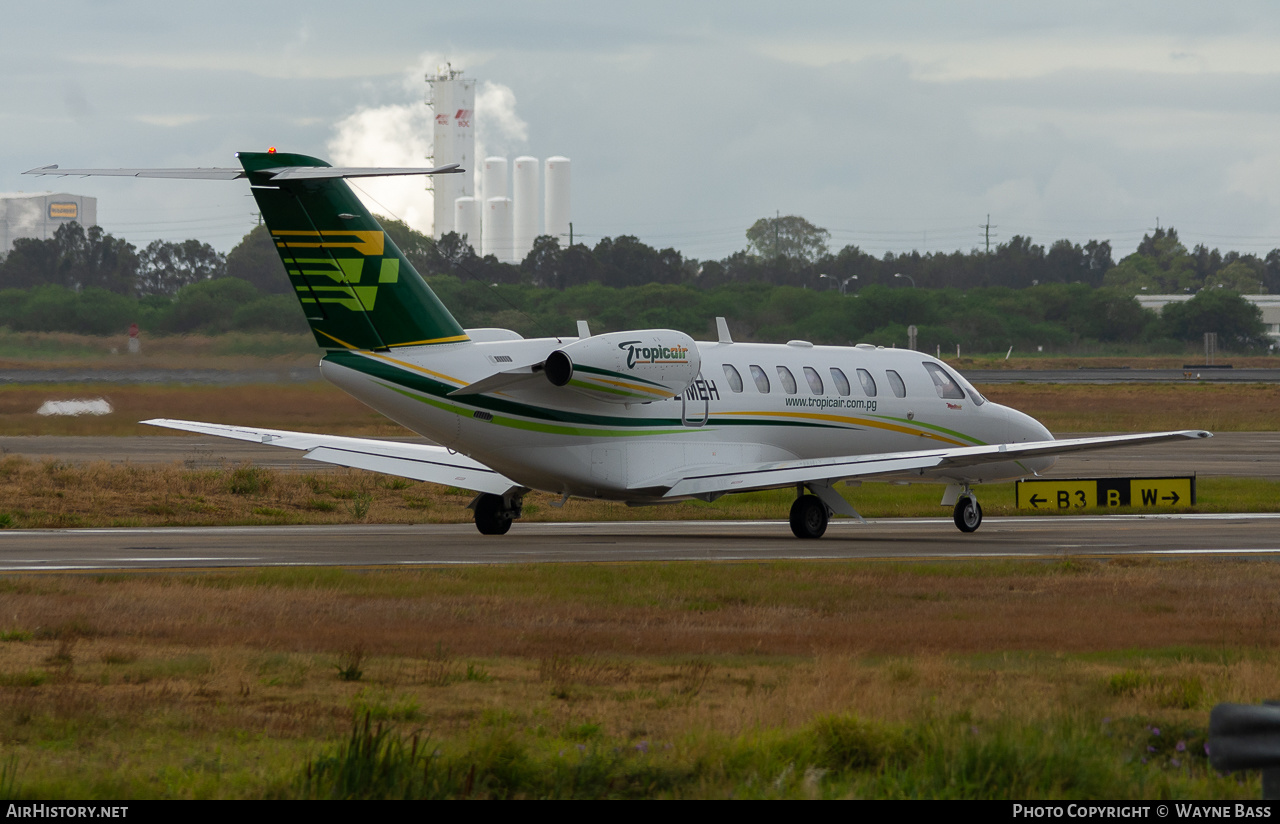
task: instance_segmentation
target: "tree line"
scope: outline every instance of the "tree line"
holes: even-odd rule
[[[1239,350],[1268,346],[1258,310],[1239,295],[1280,288],[1280,249],[1264,257],[1182,246],[1175,229],[1160,229],[1144,237],[1137,250],[1116,264],[1108,241],[1056,242],[1047,249],[1017,235],[991,252],[868,255],[852,245],[831,254],[827,232],[794,215],[760,220],[746,231],[747,248],[716,262],[687,259],[674,249],[655,249],[628,235],[563,248],[555,237],[539,237],[524,262],[508,264],[477,255],[465,239],[451,232],[437,241],[395,221],[383,221],[389,235],[466,326],[504,326],[528,335],[565,333],[566,322],[587,318],[598,331],[649,326],[678,328],[697,336],[707,335],[716,314],[732,318],[737,340],[809,339],[817,343],[906,345],[908,325],[916,325],[921,350],[1001,351],[1010,346],[1061,351],[1116,344],[1169,350],[1199,340],[1203,331],[1218,331],[1221,345]],[[20,239],[0,264],[0,323],[19,330],[117,334],[134,322],[151,332],[305,331],[306,326],[268,232],[257,226],[226,256],[201,241],[153,242],[141,251],[99,228],[67,223],[50,240]],[[1161,315],[1141,309],[1134,296],[1143,293],[1196,292],[1192,301],[1168,306]]]

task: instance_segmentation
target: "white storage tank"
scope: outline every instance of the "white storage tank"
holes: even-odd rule
[[[454,224],[456,232],[463,237],[478,255],[481,249],[482,220],[481,213],[481,201],[473,197],[460,197],[455,200]]]
[[[485,201],[498,197],[508,197],[507,176],[508,162],[505,157],[490,156],[485,158],[483,163],[481,180],[482,196]]]
[[[545,187],[544,234],[559,238],[561,247],[569,246],[569,225],[571,220],[570,203],[570,159],[560,156],[546,158],[544,175]]]
[[[535,157],[521,156],[514,160],[512,173],[513,211],[513,255],[516,261],[523,261],[532,249],[534,241],[538,234],[538,169],[539,161]]]
[[[432,158],[433,165],[441,166],[457,162],[466,170],[465,174],[440,175],[427,178],[426,187],[433,192],[434,206],[434,237],[438,239],[444,234],[454,230],[454,205],[457,198],[474,195],[473,171],[475,134],[474,123],[475,80],[463,77],[463,73],[446,66],[425,77],[431,89],[427,104],[432,107],[434,124]]]
[[[502,197],[495,197],[486,199],[484,225],[482,231],[483,255],[494,255],[500,262],[509,263],[513,262],[512,245],[512,203],[510,198]]]

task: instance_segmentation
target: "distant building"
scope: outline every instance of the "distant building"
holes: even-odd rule
[[[1280,342],[1280,295],[1246,295],[1242,296],[1260,308],[1262,313],[1262,319],[1267,335],[1275,341]],[[1142,307],[1160,313],[1164,306],[1171,303],[1188,301],[1194,296],[1190,294],[1141,294],[1136,297]]]
[[[21,238],[50,239],[61,225],[75,221],[86,227],[97,225],[97,199],[93,197],[63,193],[12,193],[0,195],[0,254],[7,254],[13,247],[14,240]]]

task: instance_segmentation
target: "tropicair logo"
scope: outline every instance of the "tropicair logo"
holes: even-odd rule
[[[618,343],[618,348],[627,351],[627,367],[633,369],[637,363],[687,363],[688,348],[683,346],[667,347],[658,346],[652,347],[640,347],[641,340]]]

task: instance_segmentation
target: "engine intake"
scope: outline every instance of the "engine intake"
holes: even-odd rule
[[[558,387],[566,387],[597,400],[620,404],[641,403],[679,396],[697,378],[701,367],[700,353],[694,340],[684,333],[673,330],[658,329],[618,332],[581,339],[552,352],[546,359],[544,371],[550,383]]]

